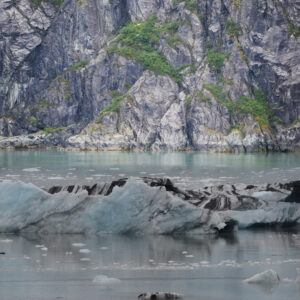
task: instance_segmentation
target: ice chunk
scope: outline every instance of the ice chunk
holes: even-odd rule
[[[38,168],[26,168],[21,171],[28,172],[38,172],[41,170]]]
[[[14,240],[8,239],[1,239],[0,242],[5,243],[9,243],[13,241]]]
[[[72,246],[80,248],[80,247],[84,247],[86,245],[83,243],[73,243]]]
[[[94,278],[93,283],[99,285],[103,288],[112,287],[121,283],[121,280],[120,280],[116,278],[111,278],[104,275],[99,275]]]
[[[270,269],[261,273],[259,273],[249,278],[244,280],[245,283],[254,284],[258,284],[270,286],[274,286],[278,284],[280,282],[280,278],[279,276],[274,270]]]
[[[90,261],[90,258],[80,258],[80,261]]]
[[[88,249],[80,249],[79,252],[82,253],[87,253],[85,254],[92,252]]]

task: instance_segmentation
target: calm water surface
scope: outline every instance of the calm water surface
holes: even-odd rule
[[[274,287],[262,287],[244,284],[242,280],[255,274],[272,268],[279,273],[280,277],[295,279],[297,275],[296,268],[300,266],[300,232],[240,231],[236,236],[191,238],[157,237],[124,237],[117,236],[87,237],[79,235],[31,236],[0,235],[0,252],[5,251],[6,255],[0,255],[0,300],[47,300],[51,299],[86,300],[134,300],[143,291],[162,291],[183,293],[186,300],[266,300],[300,299],[300,286],[295,283],[282,283]],[[19,180],[43,186],[92,183],[130,176],[170,177],[183,188],[195,188],[207,185],[227,183],[267,183],[300,180],[300,154],[242,154],[115,152],[70,152],[48,151],[0,151],[0,180]],[[92,282],[98,274],[121,279],[120,284],[110,288]],[[74,247],[73,243],[81,243],[80,247]]]
[[[263,183],[284,182],[300,179],[300,154],[282,154],[278,153],[266,155],[262,154],[231,154],[193,153],[175,153],[127,152],[70,152],[48,151],[0,151],[0,179],[11,179],[34,183],[39,186],[49,186],[55,184],[84,183],[93,183],[99,181],[105,181],[126,176],[144,176],[161,177],[168,176],[183,187],[195,188],[207,185],[227,183]]]
[[[283,278],[295,279],[297,275],[296,268],[300,266],[300,234],[283,232],[255,232],[245,231],[237,236],[215,238],[211,237],[188,239],[165,237],[128,237],[112,236],[88,238],[80,235],[48,236],[43,238],[31,236],[24,237],[0,235],[0,249],[7,252],[0,257],[0,299],[9,300],[21,300],[61,299],[80,300],[84,299],[133,300],[143,291],[166,291],[184,294],[186,300],[202,299],[213,300],[288,299],[295,300],[300,298],[300,285],[295,283],[282,283],[273,287],[262,287],[245,284],[242,280],[255,274],[272,268]],[[110,288],[92,282],[97,274],[121,279],[121,283]],[[82,253],[79,249],[87,249],[91,252],[86,253]],[[80,247],[74,247],[73,243],[81,243]],[[35,246],[44,245],[47,250]]]

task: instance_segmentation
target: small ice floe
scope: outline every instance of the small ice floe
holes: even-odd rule
[[[13,241],[14,240],[8,239],[1,239],[0,242],[5,243],[9,243]]]
[[[72,255],[72,252],[68,252],[68,251],[64,254],[68,255]]]
[[[64,180],[64,178],[59,176],[55,176],[51,177],[48,177],[48,180]]]
[[[25,168],[23,169],[22,170],[22,171],[27,172],[39,172],[40,171],[39,168]]]
[[[263,285],[270,288],[275,286],[279,284],[280,280],[278,273],[271,269],[260,273],[259,273],[249,278],[244,280],[245,283],[252,284],[256,284]]]
[[[201,266],[202,265],[206,265],[210,263],[209,261],[200,261]]]
[[[147,260],[151,263],[154,263],[154,260],[152,259]]]
[[[182,251],[183,256],[184,255],[188,254],[188,252],[186,251]]]
[[[157,293],[145,293],[141,294],[138,296],[138,300],[150,300],[154,299],[159,300],[176,300],[183,299],[183,295],[175,293],[155,292]]]
[[[38,245],[40,244],[34,246],[37,248],[42,248],[46,246],[42,245]]]
[[[46,247],[39,248],[43,251],[48,251],[48,248],[47,247]]]
[[[87,253],[85,254],[92,252],[88,249],[80,249],[79,252],[82,253]]]
[[[188,254],[184,256],[187,258],[193,258],[195,256],[191,254]]]
[[[298,277],[294,279],[295,278],[285,278],[281,281],[284,283],[293,283],[300,284],[300,268],[298,268],[296,269],[298,273]]]
[[[85,244],[81,243],[73,243],[72,246],[80,248],[85,246]]]
[[[111,278],[104,275],[99,275],[94,278],[93,283],[98,285],[102,288],[110,288],[121,283],[121,280],[116,278]]]
[[[80,261],[90,261],[90,258],[80,258]]]
[[[108,250],[108,247],[100,247],[100,250]]]
[[[120,170],[120,168],[110,168],[110,170]]]

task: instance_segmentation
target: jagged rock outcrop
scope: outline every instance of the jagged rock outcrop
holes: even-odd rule
[[[163,150],[263,151],[295,151],[300,149],[300,17],[300,2],[287,0],[220,1],[178,0],[149,1],[143,0],[97,0],[93,1],[79,0],[2,0],[0,7],[0,147],[56,147],[77,149],[116,150],[120,149]]]

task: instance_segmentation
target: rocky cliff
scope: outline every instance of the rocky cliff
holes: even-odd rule
[[[153,0],[0,0],[0,147],[45,147],[52,146],[81,149],[199,150],[230,151],[292,151],[300,149],[300,0]]]

